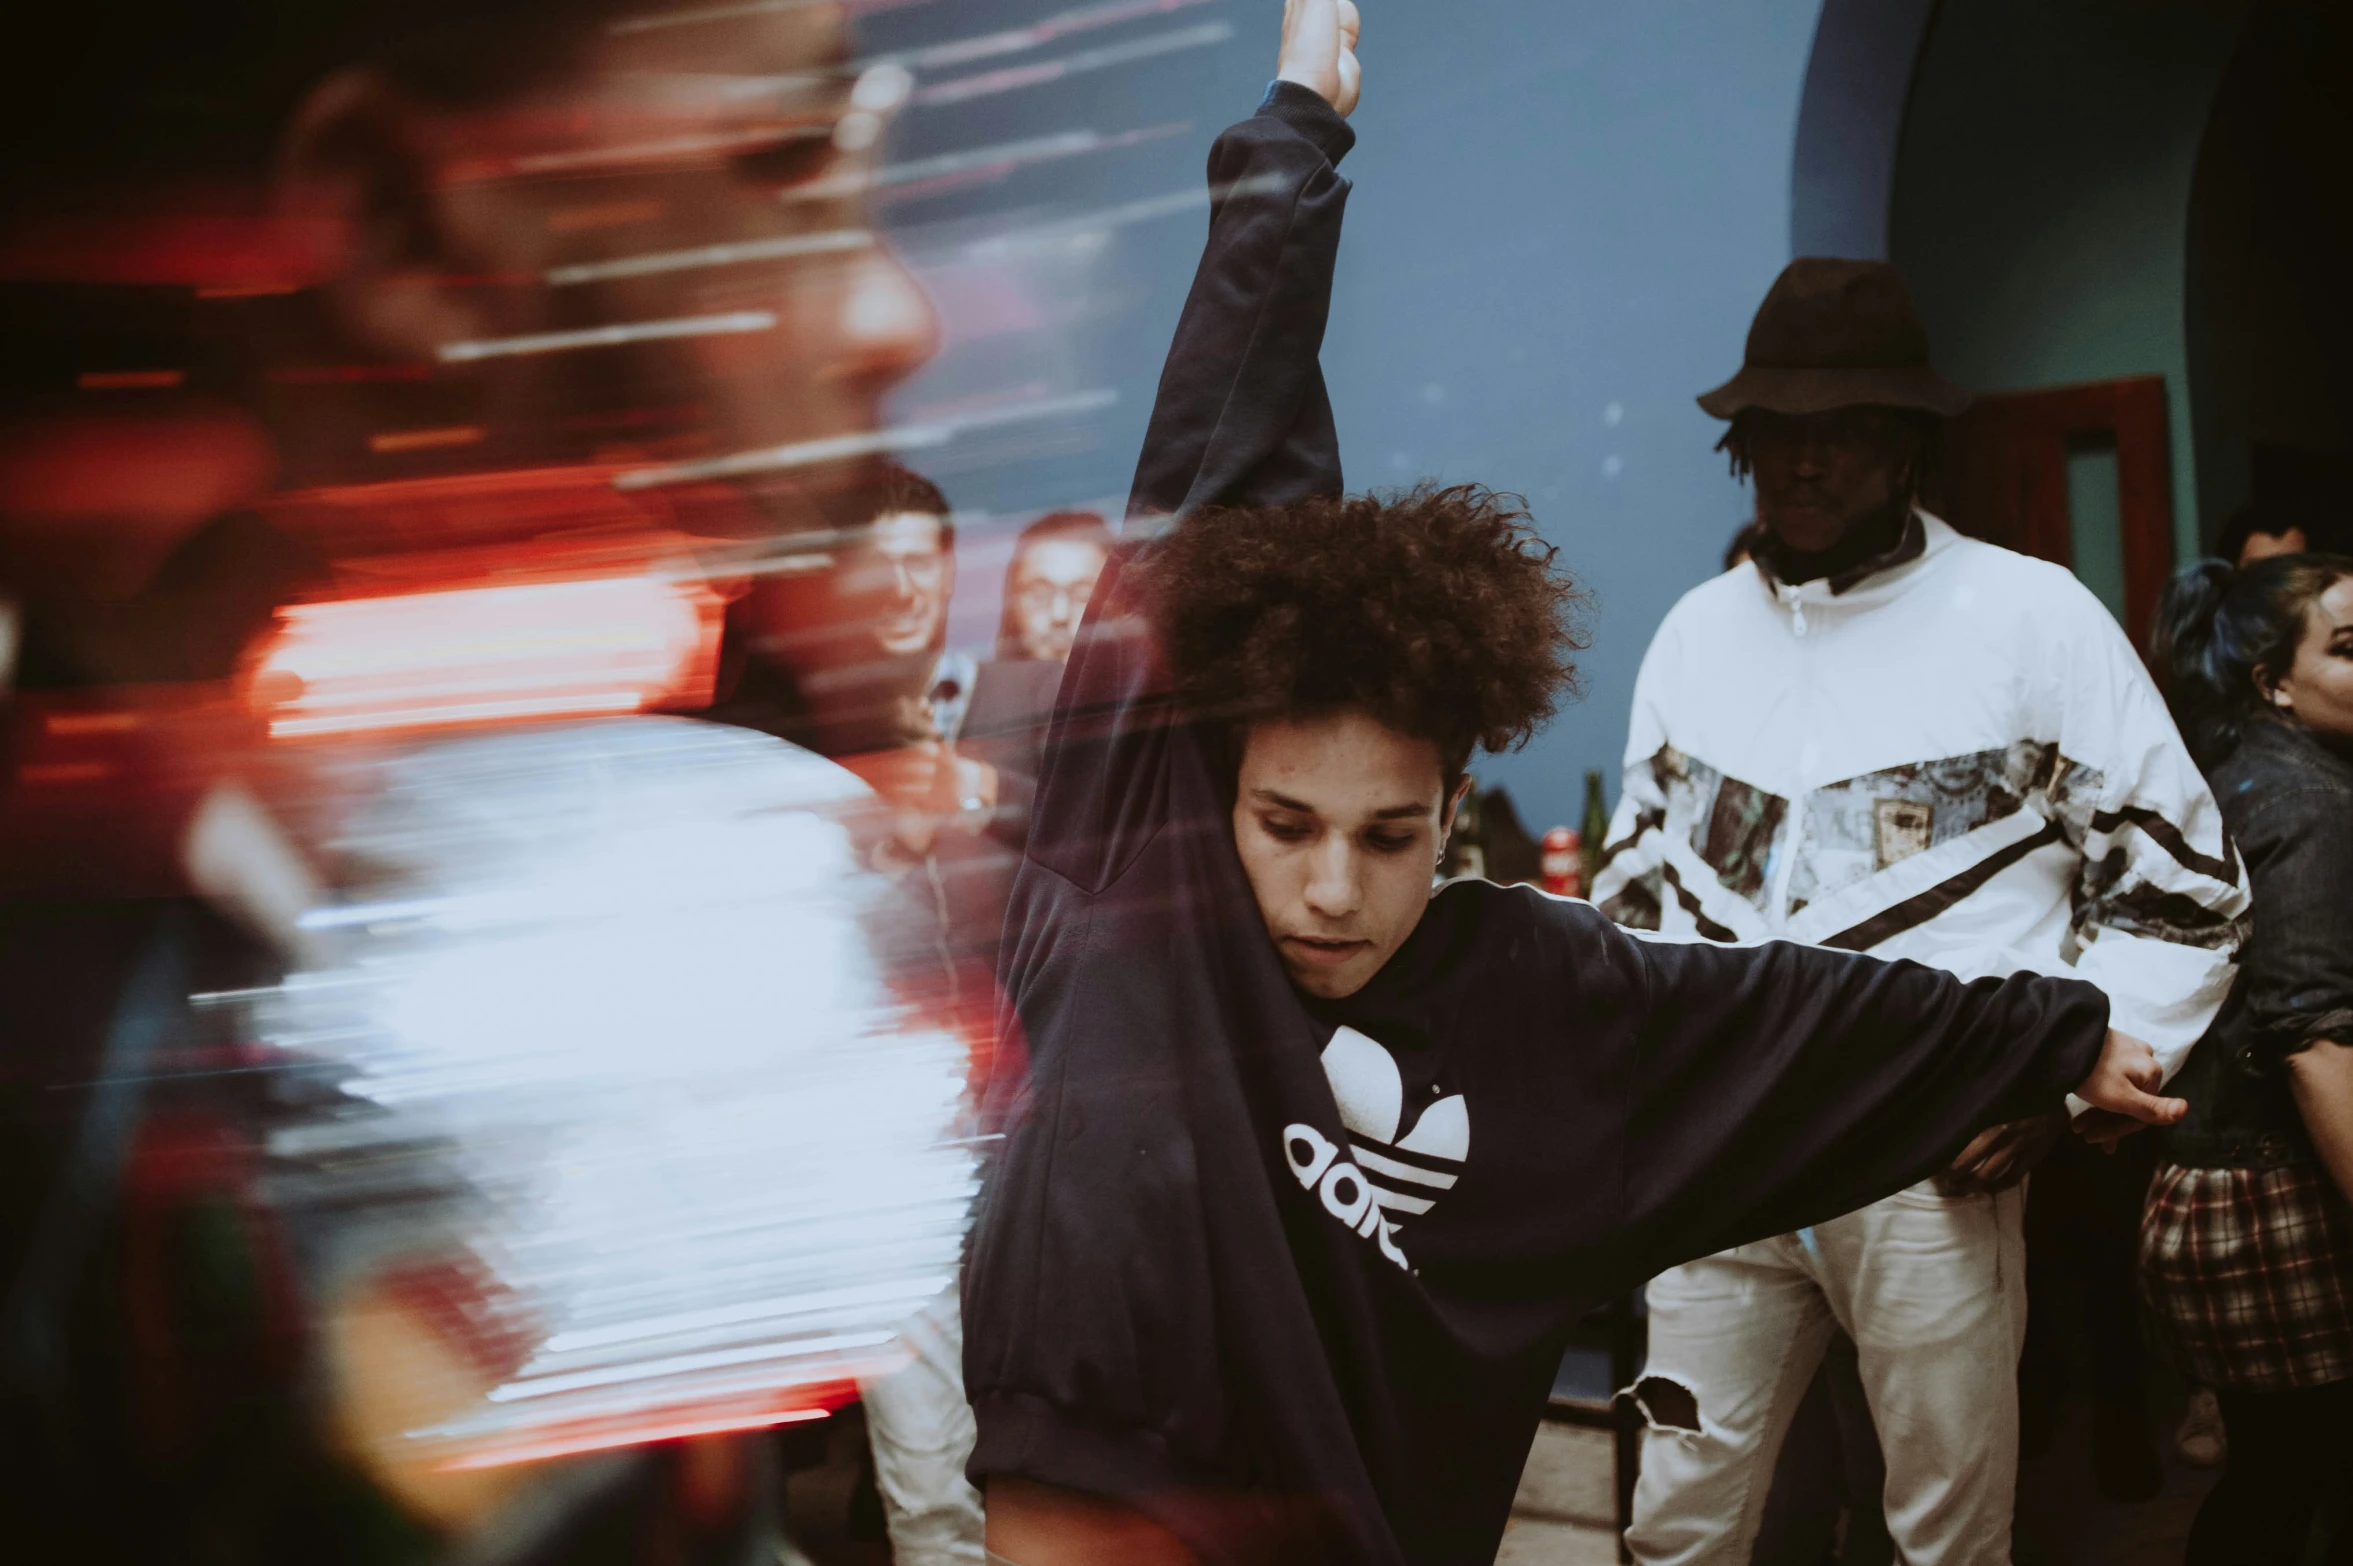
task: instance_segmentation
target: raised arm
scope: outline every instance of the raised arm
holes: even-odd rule
[[[1129,504],[1131,516],[1179,515],[1201,506],[1270,504],[1342,491],[1342,476],[1330,408],[1318,362],[1348,186],[1333,168],[1355,139],[1342,114],[1355,103],[1357,12],[1350,0],[1290,0],[1278,73],[1257,113],[1221,134],[1208,161],[1213,204],[1207,244],[1165,364]],[[1090,892],[1108,883],[1161,826],[1162,779],[1178,741],[1164,670],[1122,547],[1097,587],[1058,695],[1031,816],[1028,857]]]
[[[1228,1419],[1203,1274],[1213,1248],[1201,1220],[1189,1131],[1154,1098],[1177,1089],[1169,1046],[1185,1034],[1120,1026],[1151,1012],[1152,973],[1107,975],[1091,946],[1098,901],[1156,841],[1223,834],[1194,727],[1171,702],[1158,647],[1123,549],[1100,582],[1056,700],[1024,864],[1009,914],[1001,985],[1028,1039],[1037,1095],[1011,1126],[965,1271],[966,1381],[978,1432],[972,1473],[986,1484],[989,1552],[1027,1566],[1104,1561],[1179,1566],[1195,1558],[1178,1525],[1215,1537],[1249,1532],[1257,1512],[1221,1496],[1236,1477],[1205,1472],[1200,1458]],[[1166,362],[1131,497],[1131,515],[1179,515],[1202,506],[1273,504],[1342,490],[1336,439],[1318,361],[1348,186],[1333,170],[1354,139],[1342,116],[1355,100],[1356,7],[1347,0],[1289,0],[1278,77],[1256,115],[1222,134],[1210,155],[1210,238]],[[1347,1528],[1364,1532],[1347,1558],[1385,1561],[1376,1509],[1353,1453],[1324,1452],[1312,1492],[1337,1504]],[[1154,1145],[1121,1143],[1111,1190],[1076,1174],[1083,1150],[1133,1128]],[[1216,995],[1168,995],[1168,1015],[1197,1004],[1217,1022]],[[1162,885],[1173,917],[1183,918],[1183,889]]]
[[[1344,117],[1356,100],[1356,8],[1347,0],[1290,0],[1278,74],[1256,114],[1221,134],[1208,159],[1212,206],[1208,241],[1166,361],[1133,487],[1130,514],[1180,514],[1200,506],[1272,504],[1343,489],[1336,436],[1319,360],[1349,185],[1335,170],[1355,139]]]

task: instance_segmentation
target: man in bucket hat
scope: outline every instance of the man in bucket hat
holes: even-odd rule
[[[1698,401],[1730,425],[1719,447],[1755,486],[1760,538],[1752,560],[1690,591],[1660,626],[1637,681],[1621,798],[1593,896],[1619,922],[1698,942],[1785,940],[1936,964],[1966,978],[2070,970],[2107,991],[2119,1027],[2150,1041],[2171,1074],[2227,992],[2247,900],[2215,806],[2133,650],[2110,614],[2064,569],[1961,536],[1917,503],[1938,428],[1969,396],[1931,368],[1925,331],[1898,272],[1888,263],[1802,257],[1783,271],[1754,319],[1741,372]],[[1629,1545],[1640,1562],[1748,1562],[1778,1447],[1835,1327],[1850,1333],[1886,1455],[1886,1521],[1900,1559],[1913,1563],[2008,1562],[2018,1423],[2014,1373],[2026,1323],[2022,1178],[2058,1127],[2033,1120],[1987,1130],[1942,1175],[1838,1219],[1671,1268],[1650,1285],[1650,1367],[1635,1392],[1649,1417]]]

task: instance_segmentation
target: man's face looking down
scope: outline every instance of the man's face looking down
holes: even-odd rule
[[[1783,548],[1802,555],[1822,554],[1837,545],[1861,522],[1886,515],[1910,499],[1919,463],[1920,436],[1915,426],[1896,410],[1862,405],[1803,416],[1764,412],[1749,414],[1748,447],[1760,520]]]
[[[1437,744],[1397,731],[1356,710],[1336,714],[1253,724],[1244,738],[1232,821],[1236,847],[1267,929],[1294,984],[1317,999],[1341,999],[1364,987],[1411,934],[1426,909],[1436,866],[1462,787],[1449,792]]]

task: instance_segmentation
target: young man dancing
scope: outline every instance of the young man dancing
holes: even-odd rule
[[[1210,243],[1171,351],[1137,478],[1135,508],[1180,519],[1106,578],[1064,683],[1001,975],[1032,1055],[966,1273],[967,1370],[992,1553],[1013,1563],[1491,1561],[1570,1323],[1587,1304],[1674,1261],[1841,1211],[1923,1177],[1985,1125],[2057,1106],[2070,1086],[2118,1117],[2170,1120],[2147,1049],[2106,1029],[2106,1000],[2091,985],[2039,977],[1965,984],[1941,971],[1782,944],[1739,949],[1653,943],[1620,931],[1586,905],[1477,882],[1429,890],[1472,751],[1525,739],[1569,680],[1571,588],[1513,505],[1475,488],[1345,500],[1318,359],[1346,189],[1332,167],[1352,143],[1355,11],[1345,0],[1291,0],[1280,76],[1257,114],[1218,140]]]

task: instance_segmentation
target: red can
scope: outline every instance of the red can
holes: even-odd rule
[[[1545,832],[1541,840],[1541,886],[1544,891],[1558,895],[1576,897],[1583,895],[1580,861],[1581,837],[1576,830],[1563,826],[1555,826]]]

